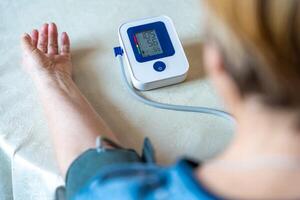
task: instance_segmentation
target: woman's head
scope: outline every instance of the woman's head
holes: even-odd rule
[[[218,89],[227,101],[233,101],[231,107],[237,100],[237,98],[246,99],[250,96],[257,96],[264,104],[285,109],[300,110],[300,0],[207,0],[206,3],[209,11],[207,27],[207,45],[205,57],[207,69]]]

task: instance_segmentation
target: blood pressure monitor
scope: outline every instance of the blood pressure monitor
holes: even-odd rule
[[[122,24],[119,28],[119,40],[124,53],[132,82],[135,88],[141,90],[148,90],[165,86],[181,82],[185,80],[189,68],[189,64],[179,39],[172,21],[168,16],[160,16],[156,17],[134,21]]]
[[[158,102],[148,99],[142,95],[142,93],[136,90],[148,90],[157,88],[181,82],[185,79],[189,68],[189,64],[172,22],[170,18],[165,16],[159,16],[152,18],[144,19],[131,22],[125,23],[119,27],[119,34],[120,46],[114,47],[114,56],[118,59],[120,66],[122,78],[130,94],[136,99],[145,104],[157,108],[178,111],[202,113],[203,114],[209,114],[227,119],[233,122],[234,120],[230,113],[217,109],[200,106],[177,105]],[[124,56],[127,63],[128,70],[130,74],[131,81],[129,82],[123,60]]]

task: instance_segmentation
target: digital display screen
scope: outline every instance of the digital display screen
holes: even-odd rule
[[[134,36],[134,40],[136,44],[138,50],[142,57],[147,57],[156,55],[164,53],[163,52],[163,51],[158,38],[155,30],[153,29],[151,30],[149,30],[137,33]]]

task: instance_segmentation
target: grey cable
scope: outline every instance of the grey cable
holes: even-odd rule
[[[126,75],[125,68],[123,60],[123,56],[119,55],[115,56],[118,58],[120,65],[122,76],[123,81],[125,82],[128,90],[132,96],[133,96],[139,101],[147,105],[161,109],[172,110],[177,111],[192,112],[199,113],[208,114],[223,118],[232,122],[234,122],[235,121],[232,115],[227,112],[220,110],[212,108],[205,107],[189,106],[179,105],[175,105],[163,103],[156,102],[152,100],[146,98],[138,91],[134,88],[132,84],[128,79]]]

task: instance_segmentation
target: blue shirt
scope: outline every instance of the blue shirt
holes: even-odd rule
[[[131,200],[135,199],[152,200],[164,200],[168,199],[177,200],[197,200],[208,200],[223,199],[216,196],[207,190],[194,176],[194,169],[198,166],[194,162],[182,159],[175,163],[175,164],[168,167],[161,167],[154,164],[128,164],[111,166],[108,168],[101,170],[101,172],[92,178],[80,191],[74,198],[74,200],[100,199],[119,200]]]

